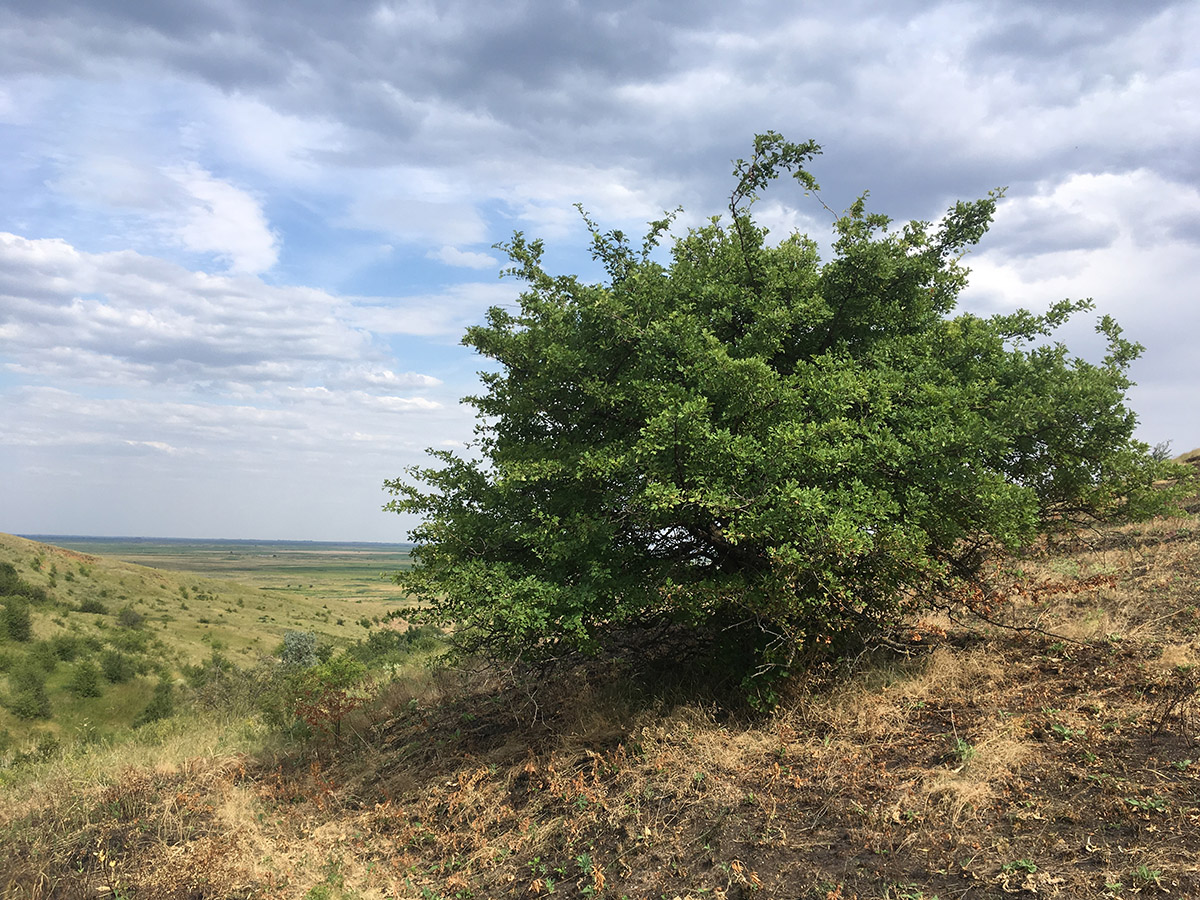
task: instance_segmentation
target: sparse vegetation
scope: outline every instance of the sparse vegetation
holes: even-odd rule
[[[270,590],[122,563],[113,559],[0,534],[0,731],[11,736],[0,753],[0,764],[31,751],[46,737],[70,747],[85,722],[87,735],[107,739],[136,723],[180,707],[185,670],[216,649],[247,671],[270,654],[289,627],[309,628],[328,652],[351,644],[364,633],[361,626],[324,620],[332,610],[372,621],[407,606],[380,571],[395,553],[373,559],[368,548],[349,548],[347,557],[335,554],[330,569],[322,575],[316,564],[330,552],[305,546],[299,560],[320,587],[309,594]],[[270,566],[295,564],[297,557],[284,553],[238,560],[243,569],[257,565],[262,580],[271,581]],[[169,550],[173,561],[186,564],[188,546],[176,542],[160,545],[116,543],[114,549]],[[378,593],[365,593],[360,581],[369,569],[380,586]],[[198,566],[210,568],[212,551],[205,545],[196,548]],[[185,596],[191,601],[191,611],[173,606]],[[171,693],[162,685],[176,683]]]

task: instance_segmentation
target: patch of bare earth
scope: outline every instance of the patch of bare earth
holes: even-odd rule
[[[12,897],[307,898],[627,897],[632,898],[915,898],[1200,896],[1200,542],[1194,519],[1177,519],[1078,539],[1002,563],[1008,589],[989,606],[990,624],[958,612],[912,623],[906,654],[884,650],[796,685],[780,711],[768,718],[745,722],[697,702],[636,701],[618,684],[572,680],[544,686],[534,699],[512,686],[465,681],[417,696],[397,694],[363,714],[339,745],[321,744],[272,758],[199,761],[171,771],[129,770],[91,789],[0,804],[1,885]]]

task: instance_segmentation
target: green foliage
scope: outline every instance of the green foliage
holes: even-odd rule
[[[959,260],[989,227],[1000,192],[952,208],[938,224],[914,221],[898,228],[859,199],[834,224],[833,258],[822,264],[814,241],[795,234],[771,247],[747,207],[773,177],[789,169],[808,190],[816,186],[801,166],[818,150],[769,134],[756,139],[752,161],[738,160],[729,226],[715,218],[676,240],[665,263],[653,253],[671,218],[654,223],[640,248],[586,220],[607,279],[598,285],[545,272],[542,243],[517,234],[504,248],[525,287],[518,310],[496,307],[463,340],[495,364],[481,375],[475,458],[430,450],[437,463],[386,483],[395,497],[387,508],[423,518],[413,533],[419,566],[395,579],[427,607],[427,620],[456,626],[460,650],[545,659],[587,650],[663,625],[705,627],[749,651],[740,664],[753,672],[785,672],[805,646],[843,648],[896,621],[914,597],[947,580],[973,577],[986,548],[1025,546],[1042,533],[1077,523],[1145,518],[1166,509],[1178,496],[1153,485],[1183,472],[1132,438],[1136,417],[1124,406],[1128,367],[1141,351],[1107,315],[1097,325],[1109,348],[1098,365],[1073,356],[1049,335],[1091,301],[1062,301],[1043,314],[951,315],[968,273]]]
[[[49,599],[44,589],[30,584],[19,577],[15,566],[7,562],[0,562],[0,597],[11,596],[22,597],[33,603],[45,603]]]
[[[169,678],[163,676],[156,685],[151,699],[147,706],[138,714],[133,723],[135,727],[166,718],[174,714],[175,709],[174,694],[174,688]]]
[[[403,662],[415,654],[434,652],[442,646],[441,632],[435,627],[430,625],[410,626],[403,631],[389,628],[381,628],[371,631],[368,636],[347,648],[345,652],[365,665],[373,668],[383,665]]]
[[[18,575],[15,566],[7,562],[0,562],[0,595],[4,595],[16,593],[18,586],[22,583]]]
[[[129,681],[137,674],[137,667],[135,661],[127,655],[119,651],[110,649],[104,652],[100,658],[100,666],[105,679],[111,683],[117,684]]]
[[[101,696],[103,691],[100,668],[90,660],[83,660],[75,665],[66,687],[69,692],[78,698],[92,698]]]
[[[47,719],[51,717],[51,705],[45,682],[46,676],[44,670],[34,663],[27,661],[9,674],[9,694],[4,704],[16,717],[24,719]]]
[[[339,654],[301,673],[296,682],[295,715],[313,730],[333,735],[335,739],[340,737],[342,722],[349,713],[358,708],[370,698],[370,690],[362,686],[367,670],[361,662],[346,654]]]
[[[317,645],[315,635],[310,632],[287,631],[278,650],[279,657],[284,666],[293,669],[306,669],[318,664]]]
[[[653,261],[649,252],[666,223],[656,223],[639,254],[618,234],[593,232],[595,252],[610,276],[604,286],[548,276],[541,267],[541,245],[517,235],[507,249],[528,287],[517,315],[498,308],[464,340],[501,366],[484,376],[486,393],[471,400],[481,413],[479,463],[436,452],[443,467],[409,471],[429,492],[395,480],[393,509],[423,514],[427,523],[415,531],[421,568],[399,580],[477,644],[511,653],[593,646],[615,626],[661,619],[747,621],[766,634],[765,655],[785,663],[799,643],[877,628],[895,616],[903,597],[954,571],[968,574],[980,548],[993,542],[1016,547],[1071,519],[1144,516],[1162,505],[1150,484],[1168,471],[1131,438],[1134,418],[1122,405],[1128,364],[1138,353],[1109,318],[1100,320],[1110,351],[1101,366],[1070,358],[1061,345],[1027,347],[1089,303],[1060,303],[1044,316],[947,317],[966,278],[956,259],[986,230],[996,198],[956,206],[936,229],[918,222],[894,232],[860,200],[837,223],[836,259],[821,267],[813,242],[795,235],[773,249],[737,202],[748,186],[739,182],[729,229],[712,222],[676,242],[669,267]],[[756,169],[755,190],[774,163],[768,155]]]
[[[267,723],[278,728],[284,726],[280,711],[285,706],[282,698],[288,696],[287,679],[279,665],[270,660],[262,660],[253,667],[240,668],[215,649],[203,664],[183,666],[183,674],[189,688],[191,702],[203,709],[220,709],[238,716],[259,712],[265,713]]]
[[[76,635],[66,634],[57,634],[49,639],[49,643],[58,659],[67,662],[73,661],[79,653],[83,642]]]
[[[0,607],[0,638],[5,638],[18,642],[27,642],[31,640],[33,633],[31,612],[29,604],[25,597],[11,595],[4,598]]]
[[[131,607],[127,606],[120,610],[117,617],[118,624],[125,628],[139,628],[144,622],[144,616],[140,613]]]
[[[30,646],[26,659],[30,664],[38,666],[47,674],[54,672],[60,660],[55,651],[54,645],[48,641],[38,641]]]

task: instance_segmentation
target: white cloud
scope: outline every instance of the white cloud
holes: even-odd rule
[[[404,389],[437,387],[442,384],[441,380],[429,375],[412,372],[397,373],[384,367],[363,364],[344,367],[342,371],[326,382],[346,387],[361,386],[372,388]]]
[[[124,442],[131,447],[144,447],[156,451],[169,454],[176,454],[181,452],[185,452],[167,443],[160,441],[136,441],[128,440]]]
[[[191,253],[216,256],[232,273],[262,273],[273,267],[278,259],[279,237],[271,228],[260,203],[250,192],[214,175],[194,162],[177,165],[159,165],[139,149],[119,148],[86,153],[64,162],[60,174],[48,183],[53,191],[108,218],[125,219],[124,226],[134,232],[129,237],[147,246],[159,242],[184,248]]]
[[[212,146],[221,159],[234,161],[273,181],[285,181],[311,185],[319,182],[328,174],[321,158],[339,152],[348,138],[342,125],[325,117],[305,117],[276,110],[260,99],[244,95],[210,91],[202,95],[201,116],[186,126],[187,138],[200,146]]]
[[[494,305],[515,306],[521,287],[515,281],[486,283],[467,283],[449,286],[438,293],[395,298],[383,304],[372,298],[360,298],[347,318],[358,326],[377,334],[398,334],[439,338],[459,338],[467,326],[481,322],[487,309]]]
[[[385,351],[358,322],[361,315],[353,300],[309,288],[275,287],[251,276],[211,276],[130,251],[95,254],[81,252],[62,240],[32,240],[0,232],[0,319],[9,370],[40,380],[78,384],[141,385],[157,384],[204,385],[206,390],[224,390],[236,385],[328,383],[378,391],[435,388],[440,380],[414,371],[397,374]],[[417,303],[437,306],[436,298],[424,295]]]
[[[51,183],[51,187],[78,200],[100,205],[161,215],[184,201],[178,180],[135,153],[127,152],[103,152],[86,155],[70,164],[61,176]]]
[[[231,272],[254,274],[264,272],[274,266],[278,257],[278,237],[271,230],[260,205],[249,193],[194,165],[170,170],[166,173],[185,190],[191,201],[177,213],[173,228],[175,236],[188,250],[200,253],[212,253],[227,261]]]
[[[6,9],[0,35],[0,230],[40,240],[0,235],[0,447],[0,471],[32,473],[23,514],[91,508],[94,527],[110,531],[129,505],[123,478],[181,498],[176,523],[207,507],[214,534],[278,523],[358,521],[342,504],[377,508],[378,483],[423,448],[469,441],[471,416],[454,399],[473,390],[477,360],[455,343],[491,304],[515,305],[519,281],[452,282],[503,265],[486,247],[518,228],[547,239],[548,270],[596,273],[575,201],[604,229],[623,228],[635,242],[662,210],[684,205],[675,233],[726,209],[730,159],[746,155],[752,134],[771,129],[827,147],[811,167],[836,210],[870,188],[872,210],[933,219],[953,200],[1011,184],[993,232],[974,256],[969,302],[987,311],[1090,295],[1148,347],[1135,397],[1160,436],[1200,445],[1187,401],[1196,317],[1200,121],[1200,6],[1194,3],[1104,4],[986,3],[795,5],[481,4],[383,1],[337,9],[240,0],[174,7],[68,1]],[[754,209],[776,239],[797,228],[827,242],[826,213],[782,181]],[[135,509],[153,524],[129,528],[179,532],[149,499]]]
[[[498,268],[500,264],[498,259],[486,253],[463,251],[450,246],[445,246],[436,251],[431,251],[427,254],[427,258],[437,260],[451,266],[465,267],[479,269]]]
[[[489,235],[487,224],[464,187],[452,185],[439,176],[423,169],[406,168],[377,170],[366,176],[354,179],[352,200],[347,210],[345,226],[380,232],[398,241],[420,245],[453,246],[487,243]]]
[[[1019,306],[1041,311],[1062,298],[1093,298],[1097,315],[1110,314],[1124,327],[1126,337],[1145,345],[1145,353],[1130,372],[1139,385],[1131,394],[1146,437],[1154,441],[1171,439],[1190,448],[1200,443],[1200,426],[1180,402],[1179,383],[1190,383],[1194,357],[1193,335],[1200,334],[1200,307],[1195,302],[1195,260],[1200,238],[1200,190],[1141,169],[1121,174],[1078,174],[1055,184],[1042,185],[1036,195],[1001,202],[992,233],[983,240],[982,249],[969,258],[971,286],[964,297],[965,305],[989,314]],[[1101,340],[1092,332],[1095,316],[1078,317],[1063,332],[1065,343],[1074,351],[1096,360],[1102,353]],[[1087,241],[1089,234],[1103,234],[1102,242]]]

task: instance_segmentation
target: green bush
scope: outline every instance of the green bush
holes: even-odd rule
[[[81,642],[79,636],[68,634],[57,634],[49,639],[49,643],[58,659],[65,662],[74,661],[81,649]]]
[[[115,648],[128,653],[140,655],[146,653],[153,639],[152,634],[146,630],[123,628],[108,636],[109,643]]]
[[[51,717],[51,703],[46,687],[44,671],[37,665],[26,662],[14,670],[9,676],[9,695],[4,704],[14,716],[24,719],[47,719]]]
[[[59,659],[51,642],[43,640],[33,643],[30,647],[26,658],[30,663],[38,666],[47,674],[54,672],[58,665]]]
[[[1138,520],[1172,508],[1186,488],[1159,490],[1156,481],[1184,478],[1185,468],[1157,459],[1133,435],[1137,417],[1125,406],[1129,366],[1142,352],[1107,315],[1096,324],[1108,351],[1098,364],[1071,355],[1051,334],[1091,301],[1062,301],[1041,315],[1026,311],[986,318],[953,312],[968,273],[959,260],[987,233],[1000,193],[952,207],[938,224],[915,221],[897,228],[859,199],[835,222],[832,258],[822,263],[816,242],[796,233],[773,245],[749,213],[754,200],[780,172],[790,171],[807,192],[817,186],[804,166],[820,149],[758,135],[751,160],[737,160],[727,226],[714,217],[675,241],[668,255],[655,251],[672,218],[654,222],[640,248],[619,231],[603,232],[585,217],[605,280],[598,284],[545,271],[542,244],[517,233],[504,248],[525,288],[516,307],[493,307],[462,341],[489,359],[478,396],[476,454],[431,451],[433,462],[387,483],[395,512],[417,517],[415,561],[397,580],[424,608],[423,621],[454,626],[458,651],[543,661],[637,644],[661,647],[660,635],[705,633],[724,646],[744,646],[738,665],[747,676],[778,675],[828,649],[851,652],[874,634],[899,624],[918,598],[977,577],[987,549],[1028,546],[1044,533],[1086,523]]]
[[[293,669],[305,669],[316,665],[319,661],[317,650],[317,642],[314,634],[310,632],[288,631],[284,634],[283,640],[276,653],[284,666]]]
[[[106,680],[114,684],[123,683],[132,679],[137,673],[137,667],[135,661],[125,654],[115,650],[107,650],[100,657],[100,667]]]
[[[66,686],[67,690],[76,697],[83,698],[92,698],[101,696],[103,691],[101,680],[101,672],[98,666],[90,660],[83,660],[74,666],[71,677]]]
[[[410,626],[403,631],[389,628],[373,629],[367,638],[359,640],[344,651],[370,668],[391,663],[401,663],[414,654],[432,652],[440,648],[444,643],[441,631],[433,625]]]
[[[126,628],[132,629],[141,627],[145,621],[145,616],[131,607],[127,606],[120,610],[117,616],[118,624]]]
[[[16,642],[27,642],[32,639],[33,631],[32,618],[29,603],[24,597],[12,595],[3,598],[0,608],[0,636]]]
[[[163,677],[157,682],[151,701],[138,715],[133,722],[134,728],[143,725],[166,718],[174,714],[175,709],[174,696],[174,688],[169,678]]]
[[[30,584],[19,577],[15,568],[11,563],[0,563],[0,597],[9,596],[15,596],[22,597],[35,604],[47,602],[49,598],[44,589]]]
[[[348,714],[362,705],[370,698],[370,691],[361,685],[368,671],[361,662],[346,654],[340,654],[300,673],[295,682],[296,694],[293,706],[295,715],[314,731],[332,735],[336,739],[340,738],[342,723]]]

